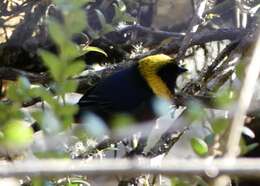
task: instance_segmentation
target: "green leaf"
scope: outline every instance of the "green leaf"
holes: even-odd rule
[[[22,89],[26,90],[30,89],[30,87],[31,85],[29,80],[25,77],[19,77],[18,80],[18,84]]]
[[[117,114],[113,116],[111,120],[112,128],[114,129],[118,129],[134,124],[136,122],[134,118],[132,118],[134,117],[128,114],[123,114],[123,113],[121,114]]]
[[[66,40],[64,44],[60,49],[60,55],[63,63],[69,63],[80,56],[81,56],[80,50],[78,46],[76,44],[69,40]],[[65,68],[67,68],[66,66]]]
[[[59,46],[63,46],[65,42],[66,41],[68,36],[67,37],[65,33],[62,25],[56,21],[52,20],[49,20],[48,23],[48,29],[51,37],[54,42]]]
[[[64,75],[66,78],[71,77],[77,75],[82,72],[85,68],[85,62],[83,61],[75,61],[67,67],[64,72]]]
[[[191,142],[192,150],[193,148],[194,152],[200,156],[205,156],[208,152],[208,147],[206,142],[199,138],[192,138],[190,142]]]
[[[107,25],[103,25],[105,26],[101,28],[103,29],[100,31],[100,35],[104,35],[108,33],[113,32],[115,30],[113,26],[109,24],[105,24]]]
[[[65,15],[65,27],[66,31],[68,31],[70,36],[74,35],[72,34],[80,33],[86,26],[86,20],[87,20],[85,12],[81,10],[74,10],[76,11],[69,12],[69,13]]]
[[[28,94],[28,92],[30,88],[30,83],[27,78],[23,77],[19,77],[17,83],[11,82],[8,84],[7,93],[7,97],[11,100],[20,103],[31,100],[31,98]]]
[[[215,134],[219,134],[224,133],[227,128],[229,124],[229,120],[225,118],[218,118],[214,120],[213,121],[211,125],[213,130],[213,131]]]
[[[122,0],[118,0],[118,4],[114,3],[113,6],[114,6],[115,14],[112,20],[112,24],[115,25],[116,25],[120,22],[133,22],[137,20],[129,14],[127,13],[126,12],[126,6]]]
[[[76,105],[71,105],[68,104],[64,105],[60,108],[58,112],[60,115],[64,115],[67,116],[65,115],[72,116],[78,111],[78,109]]]
[[[33,132],[32,128],[27,126],[27,125],[24,121],[20,120],[11,120],[7,122],[2,130],[3,137],[1,141],[2,144],[10,148],[16,148],[25,147],[32,143],[33,139]]]
[[[77,84],[78,85],[76,81],[74,80],[66,80],[68,81],[64,81],[64,82],[59,84],[60,87],[58,93],[62,95],[66,93],[73,92],[75,92],[77,88]]]
[[[191,122],[203,119],[204,118],[206,114],[205,110],[204,110],[202,105],[198,102],[192,101],[193,102],[189,102],[188,107],[188,112],[186,116],[186,118],[190,120],[190,122]]]
[[[254,143],[247,145],[247,144],[243,136],[242,137],[240,141],[240,145],[239,143],[240,147],[240,155],[244,155],[253,150],[259,146],[259,143]]]
[[[235,72],[238,78],[241,80],[245,77],[245,71],[247,63],[243,61],[241,62],[236,65]]]
[[[55,96],[53,95],[43,87],[34,87],[36,88],[32,88],[30,91],[30,95],[33,97],[40,97],[54,108],[57,107],[58,103],[53,97]]]
[[[222,90],[218,92],[216,97],[214,101],[215,105],[218,106],[222,107],[226,107],[232,104],[236,96],[234,91],[230,89],[225,89],[223,90]],[[232,96],[231,98],[231,94],[235,94]]]
[[[49,134],[56,134],[61,131],[61,128],[59,119],[55,113],[51,110],[44,110],[42,119],[40,123],[43,130],[45,132]]]
[[[192,184],[190,183],[186,180],[185,181],[182,177],[182,179],[177,177],[172,177],[171,180],[171,186],[189,186]]]
[[[102,49],[97,47],[91,46],[86,46],[82,48],[81,51],[82,51],[82,55],[83,55],[89,52],[95,52],[100,53],[106,56],[107,57],[108,57],[107,53]]]
[[[55,55],[50,52],[44,50],[40,50],[39,53],[39,54],[43,60],[44,63],[50,71],[51,75],[54,79],[56,81],[61,81],[61,77],[63,72],[62,68],[63,66],[59,58]]]
[[[83,6],[90,2],[94,2],[94,0],[69,0],[71,1],[65,0],[53,0],[56,6],[64,12],[72,11],[75,10],[79,9]]]
[[[59,151],[44,151],[42,152],[35,152],[34,154],[37,158],[42,159],[50,158],[61,159],[69,159],[69,155],[67,153]]]

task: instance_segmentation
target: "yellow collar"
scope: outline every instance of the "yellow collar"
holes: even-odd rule
[[[168,63],[171,63],[172,58],[166,55],[162,54],[156,54],[158,55],[154,55],[146,57],[142,59],[138,62],[138,67],[139,71],[146,81],[151,88],[155,95],[168,99],[172,99],[173,97],[173,95],[169,89],[166,84],[157,73],[160,67]]]

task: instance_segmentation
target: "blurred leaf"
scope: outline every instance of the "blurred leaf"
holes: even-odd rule
[[[65,30],[67,30],[68,31],[70,36],[73,36],[73,34],[80,33],[86,26],[86,22],[87,18],[85,12],[82,10],[74,10],[76,11],[72,11],[65,15]]]
[[[214,133],[217,134],[219,134],[224,133],[227,128],[229,124],[229,120],[225,118],[216,118],[218,119],[214,119],[211,125]]]
[[[32,114],[35,119],[40,125],[41,129],[45,132],[49,134],[56,134],[61,131],[61,128],[59,120],[53,112],[54,111],[48,110],[43,110],[45,111],[41,111],[33,112]]]
[[[191,101],[188,105],[188,112],[186,116],[190,121],[191,122],[200,120],[204,118],[206,114],[205,109],[204,111],[203,107],[200,103],[192,101],[192,103]]]
[[[208,146],[215,144],[214,143],[215,134],[210,134],[206,136],[205,139],[204,139]]]
[[[73,63],[69,64],[67,68],[66,68],[64,72],[64,76],[67,78],[77,75],[85,69],[85,65],[84,61],[74,61]]]
[[[129,14],[127,13],[126,12],[126,6],[122,0],[118,0],[118,4],[114,3],[113,4],[115,12],[115,14],[112,20],[112,24],[115,25],[116,25],[120,22],[133,22],[137,20]]]
[[[58,103],[54,98],[53,100],[54,95],[52,95],[49,91],[44,88],[45,87],[39,86],[41,87],[36,87],[31,89],[30,92],[29,92],[32,97],[40,97],[49,104],[53,107],[56,108],[58,104]]]
[[[259,146],[259,143],[254,143],[247,145],[245,140],[243,136],[242,137],[240,141],[240,155],[244,155],[248,153],[253,150]]]
[[[74,59],[79,57],[81,56],[80,49],[78,46],[71,41],[69,40],[67,40],[63,43],[65,44],[61,47],[60,48],[60,53],[61,61],[64,62],[70,62],[74,60]]]
[[[85,129],[88,136],[97,137],[101,137],[105,135],[108,131],[108,129],[106,125],[103,120],[96,115],[92,113],[86,113],[83,118],[83,125]]]
[[[25,77],[19,77],[18,80],[18,84],[22,89],[26,90],[30,89],[30,85],[31,85],[29,80]]]
[[[66,115],[74,115],[77,111],[78,110],[76,105],[75,105],[65,104],[67,105],[63,105],[59,110],[59,114]]]
[[[157,116],[161,116],[165,115],[169,113],[171,109],[170,109],[172,105],[169,101],[161,98],[155,97],[152,102],[152,106],[154,111],[157,115]]]
[[[217,94],[216,98],[215,98],[214,102],[216,106],[225,107],[231,105],[231,104],[234,100],[236,96],[234,91],[229,89],[226,89],[219,91]],[[231,94],[233,95],[231,98]]]
[[[7,105],[3,103],[0,103],[0,121],[1,121],[0,125],[2,126],[11,119],[18,119],[23,118],[23,115],[20,109],[20,104],[17,104]]]
[[[190,186],[191,183],[190,183],[186,181],[183,180],[185,179],[181,179],[177,177],[172,177],[171,180],[171,186]]]
[[[205,156],[208,152],[208,147],[206,142],[199,138],[192,138],[190,142],[191,142],[191,145],[195,153],[199,155],[200,156]]]
[[[60,59],[55,55],[50,52],[42,50],[40,50],[39,53],[41,57],[42,58],[44,63],[50,71],[51,75],[54,79],[56,81],[61,81],[61,77],[63,72],[61,67],[62,65]]]
[[[59,46],[64,46],[64,44],[67,39],[66,39],[67,37],[61,24],[56,21],[52,20],[49,20],[48,23],[48,27],[50,35],[54,42]]]
[[[10,121],[6,123],[3,129],[2,128],[3,138],[1,139],[1,143],[6,146],[10,148],[16,148],[25,147],[31,144],[33,140],[33,131],[31,127],[28,127],[28,126],[24,121],[20,120],[10,120]]]
[[[32,186],[54,186],[54,184],[53,184],[49,181],[41,177],[33,177],[32,180]]]
[[[241,62],[237,64],[235,70],[235,72],[238,78],[241,80],[245,77],[245,73],[246,65],[248,63],[242,62]]]
[[[43,178],[37,177],[33,177],[31,183],[32,181],[32,186],[44,186],[44,183]]]
[[[69,0],[71,1],[65,0],[54,0],[55,5],[64,12],[70,11],[77,10],[83,6],[90,2],[94,2],[94,0]]]
[[[61,131],[61,128],[59,120],[53,111],[49,110],[44,110],[42,119],[41,124],[42,124],[41,127],[46,133],[51,134],[55,134]]]
[[[64,82],[59,84],[60,88],[58,92],[60,93],[58,94],[64,95],[66,93],[71,92],[75,92],[78,84],[77,83],[75,80],[66,80],[68,81],[64,81]]]
[[[134,118],[130,115],[129,114],[119,113],[121,114],[116,114],[112,117],[111,122],[113,130],[114,129],[122,128],[130,125],[135,123],[136,122]]]
[[[7,96],[10,100],[15,101],[20,103],[31,100],[30,96],[28,94],[30,88],[30,84],[29,80],[25,77],[19,77],[17,82],[10,82],[8,85],[7,92]]]
[[[70,158],[68,153],[63,152],[59,151],[45,151],[41,152],[34,152],[34,154],[37,158],[42,159],[50,158],[61,159],[68,159]]]

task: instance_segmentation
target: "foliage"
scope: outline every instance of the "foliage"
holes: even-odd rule
[[[95,6],[101,1],[87,0],[53,0],[53,5],[59,16],[48,17],[49,8],[46,12],[47,17],[43,16],[36,24],[42,21],[47,25],[48,33],[58,51],[52,52],[44,47],[36,51],[46,68],[51,81],[44,84],[33,84],[24,76],[19,77],[16,81],[8,84],[6,99],[0,101],[0,146],[4,148],[9,156],[9,151],[22,149],[21,152],[33,142],[33,131],[29,125],[35,121],[49,138],[61,133],[72,126],[74,114],[78,112],[78,107],[67,102],[66,94],[77,91],[78,83],[76,79],[86,68],[84,58],[87,53],[99,53],[107,57],[111,54],[92,44],[91,41],[110,41],[110,35],[121,35],[126,39],[129,34],[131,46],[122,45],[118,47],[130,55],[133,48],[149,51],[140,56],[150,55],[155,52],[171,52],[175,55],[176,49],[184,50],[182,56],[178,56],[189,70],[189,75],[185,76],[180,83],[183,88],[181,93],[196,97],[196,95],[212,98],[210,106],[195,99],[184,103],[185,107],[172,108],[171,103],[164,100],[155,99],[152,106],[158,116],[169,116],[169,109],[174,119],[180,117],[187,126],[182,134],[188,136],[185,142],[192,151],[182,156],[197,156],[201,158],[222,156],[225,152],[226,142],[229,132],[232,115],[239,93],[239,89],[246,73],[245,69],[249,61],[248,56],[240,60],[232,60],[238,57],[233,55],[247,49],[240,48],[228,49],[229,43],[222,41],[214,43],[208,41],[218,41],[222,34],[203,38],[204,30],[217,31],[224,25],[225,29],[233,21],[223,22],[224,18],[220,15],[219,10],[210,11],[210,9],[197,20],[193,20],[192,30],[180,30],[186,33],[187,39],[182,34],[175,38],[175,30],[158,28],[154,29],[140,25],[140,18],[154,1],[144,0],[139,1],[123,0],[106,1],[111,3],[113,17],[108,19],[106,10]],[[108,130],[104,122],[94,115],[88,114],[84,121],[84,126],[73,131],[73,137],[77,142],[68,147],[67,151],[52,151],[34,152],[35,157],[40,158],[103,158],[105,150],[111,152],[116,156],[123,144],[127,152],[131,155],[133,147],[138,147],[140,141],[137,135],[129,141],[120,140],[119,147],[117,142],[111,144],[103,149],[96,149],[97,139],[103,139]],[[83,176],[71,176],[59,180],[52,178],[47,179],[38,177],[32,178],[32,185],[90,185]],[[250,128],[244,126],[240,144],[241,156],[259,147],[257,143],[247,144],[248,138],[252,139],[256,136]],[[204,177],[195,176],[191,178],[178,176],[170,179],[171,185],[208,185],[203,181]],[[117,129],[130,126],[134,121],[131,116],[118,114],[111,121],[113,128],[111,133],[115,134]],[[42,100],[42,107],[29,115],[22,110],[23,104],[33,101],[36,97]],[[164,133],[160,140],[164,140],[163,146],[158,143],[158,155],[172,143],[168,137],[168,133]],[[88,14],[89,9],[93,9],[100,26],[99,30],[91,27],[91,18]],[[72,41],[83,33],[90,42],[84,45],[79,45]],[[232,35],[231,44],[242,41],[238,46],[243,48],[242,44],[250,42]],[[204,51],[204,58],[194,59],[200,51]],[[171,123],[168,131],[180,130]],[[135,25],[127,28],[126,34],[119,30],[128,25]],[[182,109],[186,111],[184,115],[175,114]],[[4,25],[5,18],[0,18],[0,26]],[[255,113],[253,117],[247,117],[248,121],[258,117]],[[225,110],[220,114],[216,110],[219,108]],[[5,52],[0,45],[0,55]],[[246,35],[242,29],[238,29],[242,35]],[[193,128],[202,130],[194,133]],[[40,33],[39,29],[31,35]],[[252,41],[253,32],[249,34]],[[0,14],[4,13],[1,6]],[[230,30],[224,29],[224,34]],[[132,43],[138,44],[138,47],[132,45]],[[198,35],[202,39],[197,41]],[[177,141],[186,139],[181,137]],[[15,2],[10,1],[14,7]],[[216,109],[211,109],[212,104]],[[145,152],[144,156],[150,157]],[[196,76],[190,75],[195,72]],[[225,47],[224,51],[220,47]]]

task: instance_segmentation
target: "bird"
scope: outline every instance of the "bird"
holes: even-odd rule
[[[86,91],[84,95],[80,99],[77,104],[79,106],[79,110],[75,117],[76,121],[81,122],[85,113],[90,112],[95,114],[103,120],[110,127],[110,122],[114,115],[124,113],[129,114],[135,118],[138,121],[142,122],[154,118],[155,116],[151,107],[151,100],[155,97],[160,97],[164,99],[170,100],[174,97],[177,77],[188,70],[183,67],[178,66],[172,57],[164,54],[156,54],[141,59],[129,67],[116,72],[108,77],[103,79],[90,89]]]

